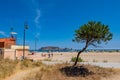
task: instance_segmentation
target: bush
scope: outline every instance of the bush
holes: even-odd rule
[[[71,60],[73,62],[75,62],[77,57],[72,57]],[[83,62],[83,61],[79,56],[78,61],[79,62]]]
[[[51,59],[44,59],[44,61],[51,61]]]

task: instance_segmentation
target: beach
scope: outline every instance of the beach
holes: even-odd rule
[[[84,62],[102,62],[106,63],[107,62],[120,63],[120,52],[84,52],[82,53],[81,53],[79,57],[81,57],[82,58]],[[77,52],[53,52],[49,53],[45,52],[37,52],[33,55],[31,55],[27,56],[27,58],[35,60],[44,60],[48,59],[52,61],[63,62],[70,62],[72,57],[76,57],[77,56]],[[53,54],[53,56],[50,56],[49,58],[48,54]],[[43,55],[45,56],[42,56]]]

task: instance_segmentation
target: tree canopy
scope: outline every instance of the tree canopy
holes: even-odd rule
[[[75,39],[72,41],[79,42],[88,42],[88,45],[91,45],[96,46],[96,42],[97,44],[101,44],[101,42],[106,42],[112,39],[112,34],[109,29],[108,25],[105,25],[100,22],[91,21],[89,22],[88,23],[83,25],[77,30],[75,30]]]
[[[81,26],[80,27],[78,30],[75,30],[75,39],[72,41],[76,42],[80,43],[78,42],[86,43],[84,48],[80,51],[78,53],[76,61],[77,61],[80,53],[84,51],[85,49],[86,51],[86,48],[90,45],[95,46],[96,48],[97,44],[101,44],[103,42],[107,42],[111,40],[112,38],[112,33],[111,33],[109,28],[108,25],[103,24],[100,22],[91,21],[89,22],[88,23]],[[75,65],[76,65],[77,62],[75,62],[74,66]]]

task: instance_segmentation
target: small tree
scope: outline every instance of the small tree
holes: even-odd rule
[[[89,22],[88,23],[83,25],[77,30],[75,30],[75,39],[72,41],[80,43],[79,42],[85,43],[85,47],[81,50],[78,52],[76,60],[74,64],[74,66],[76,66],[79,56],[82,52],[86,50],[87,47],[91,45],[96,47],[97,45],[95,44],[101,44],[101,42],[106,42],[112,39],[112,34],[109,30],[109,29],[108,25],[105,25],[100,22],[91,21]]]

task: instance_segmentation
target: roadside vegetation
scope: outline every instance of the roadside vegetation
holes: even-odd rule
[[[116,72],[114,69],[110,68],[108,69],[95,66],[87,65],[78,65],[76,66],[78,67],[69,66],[72,64],[56,64],[58,65],[44,66],[40,67],[38,71],[35,71],[28,74],[23,80],[101,80],[102,77],[106,78],[106,77],[114,75]],[[77,72],[76,69],[76,67],[77,68]]]
[[[0,58],[0,80],[4,79],[5,78],[10,76],[16,72],[20,70],[24,70],[36,67],[40,67],[38,66],[43,65],[40,61],[36,62],[30,61],[32,60],[27,60],[21,61],[17,60],[13,61],[14,60],[4,59]]]
[[[71,60],[71,62],[75,62],[77,57],[72,57]],[[80,56],[78,59],[78,62],[83,62],[83,60]]]
[[[18,64],[16,63],[18,62],[7,59],[3,60],[4,59],[0,59],[0,80],[3,78],[4,78],[11,75],[13,72],[14,74],[15,66]]]
[[[98,67],[97,66],[85,65],[76,65],[75,67],[70,64],[66,63],[62,64],[50,65],[45,65],[40,62],[42,61],[38,61],[26,60],[28,59],[21,61],[17,60],[15,61],[7,59],[0,59],[0,80],[4,80],[5,78],[15,74],[18,70],[19,71],[31,70],[37,68],[39,69],[35,71],[31,71],[27,76],[26,74],[23,80],[100,80],[100,78],[104,77],[108,77],[113,75],[117,73],[118,69],[116,72],[114,69],[110,68],[110,69]]]

